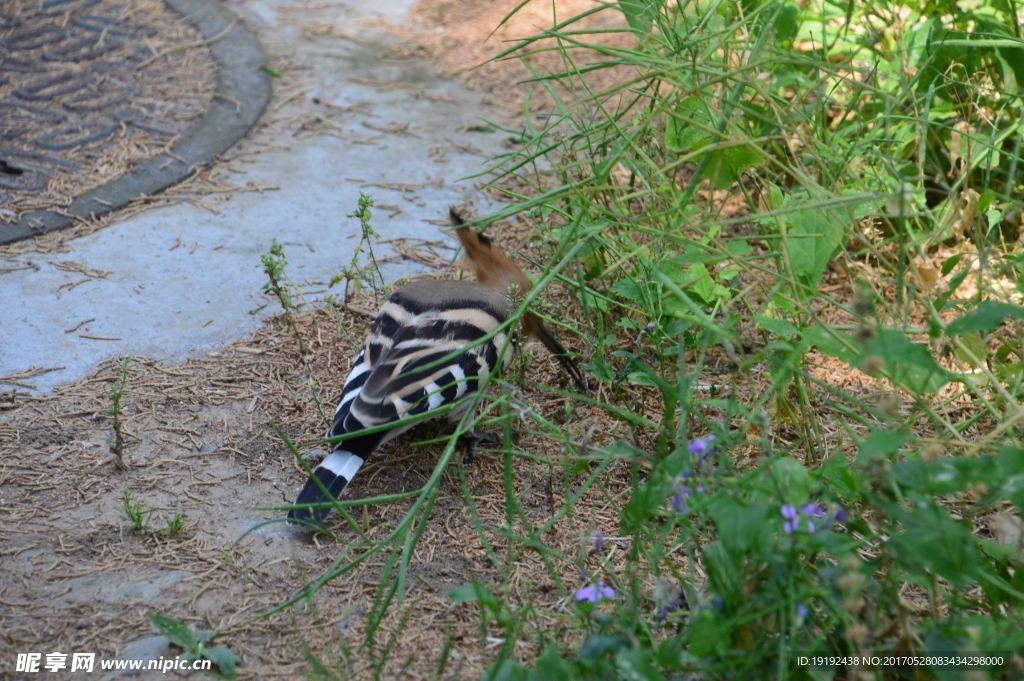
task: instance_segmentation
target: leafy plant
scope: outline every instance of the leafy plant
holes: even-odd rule
[[[360,223],[360,239],[355,248],[349,265],[331,279],[329,283],[330,288],[344,279],[345,285],[343,302],[347,305],[349,298],[349,286],[353,281],[368,286],[374,293],[379,302],[382,295],[386,295],[387,286],[373,251],[373,242],[381,237],[374,229],[371,224],[372,215],[370,209],[374,204],[373,197],[360,193],[357,208],[354,212],[347,215],[358,219]],[[360,263],[361,257],[364,252],[368,255],[369,261],[365,266]]]
[[[215,632],[209,632],[194,630],[175,619],[167,616],[154,613],[150,613],[149,618],[155,629],[172,643],[185,651],[181,658],[190,662],[206,658],[214,663],[218,670],[215,674],[218,678],[231,679],[236,678],[236,666],[239,660],[227,647],[207,645],[219,634]]]
[[[149,524],[154,512],[153,510],[147,510],[141,503],[133,502],[131,498],[131,491],[127,488],[122,491],[121,506],[120,513],[123,518],[132,524],[132,532],[141,535],[147,535],[149,532]]]
[[[141,503],[132,501],[131,491],[127,488],[122,491],[120,515],[133,525],[131,531],[141,536],[158,536],[173,537],[178,535],[184,527],[185,517],[183,513],[177,513],[170,518],[165,518],[166,527],[155,531],[150,528],[150,524],[155,511],[147,508]]]
[[[170,518],[165,519],[166,521],[166,527],[160,533],[168,537],[174,537],[180,533],[184,526],[185,515],[181,513],[177,513]]]
[[[816,669],[797,663],[798,654],[977,652],[999,660],[971,671],[1009,679],[1024,655],[1024,558],[1019,543],[996,538],[991,519],[1024,512],[1020,426],[1024,393],[1024,315],[1020,285],[1021,43],[1015,8],[997,2],[917,4],[619,0],[512,45],[499,58],[520,58],[555,104],[542,125],[528,114],[512,148],[489,168],[514,202],[486,219],[494,222],[522,214],[536,227],[537,261],[545,264],[525,305],[552,283],[574,293],[579,315],[558,315],[584,355],[596,390],[584,396],[526,380],[473,402],[477,422],[501,426],[505,523],[483,522],[470,486],[458,468],[465,505],[494,579],[452,590],[453,608],[472,610],[492,659],[486,679],[853,678],[954,678],[938,666]],[[369,540],[347,508],[400,501],[406,494],[337,503],[357,539],[301,598],[377,553],[388,555],[367,625],[366,645],[387,654],[392,642],[374,648],[386,609],[402,605],[409,564],[455,446],[449,438],[433,473],[386,538]],[[594,497],[618,528],[617,559],[591,535],[577,556],[549,544],[548,533],[583,520]],[[514,476],[524,465],[546,473],[550,514],[540,519],[524,510]],[[622,12],[632,41],[607,41],[608,23],[591,30],[579,23],[598,12]],[[542,72],[530,59],[555,52],[565,68]],[[550,598],[518,588],[524,580],[544,577]],[[556,414],[530,404],[537,394],[564,401]],[[515,570],[523,556],[539,559],[544,575]],[[601,421],[601,447],[576,414]],[[598,81],[598,71],[623,67],[629,76]],[[541,653],[534,661],[521,658],[523,641]],[[526,432],[531,446],[519,446],[513,432]],[[445,674],[448,642],[437,673]],[[474,425],[464,416],[457,433]]]
[[[283,247],[277,240],[273,239],[270,249],[261,256],[261,263],[268,280],[262,289],[265,294],[272,294],[277,298],[283,310],[283,318],[297,339],[301,354],[308,355],[308,349],[291,313],[293,306],[290,290],[292,286],[288,280],[286,273],[287,261],[285,257]]]

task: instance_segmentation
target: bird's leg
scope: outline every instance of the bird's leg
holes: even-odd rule
[[[484,431],[479,431],[474,428],[472,428],[460,437],[467,442],[467,463],[471,465],[475,462],[478,445],[482,442],[491,445],[496,446],[501,444],[501,439],[497,436],[491,433]]]

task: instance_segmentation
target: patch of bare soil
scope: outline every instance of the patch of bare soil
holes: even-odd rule
[[[413,41],[409,51],[427,52],[443,73],[459,75],[466,86],[486,93],[483,99],[511,118],[521,117],[527,96],[531,94],[530,111],[549,111],[554,104],[543,84],[526,82],[541,76],[560,75],[551,83],[562,98],[570,94],[584,99],[588,92],[576,75],[564,75],[615,59],[614,55],[545,38],[538,40],[509,58],[490,61],[523,39],[541,35],[560,23],[599,6],[594,0],[559,0],[555,2],[533,1],[513,12],[521,3],[516,0],[500,0],[484,3],[473,0],[421,0],[412,6],[417,22],[395,31]],[[579,31],[623,29],[627,26],[622,13],[612,4],[569,26],[565,30]],[[587,84],[594,93],[634,79],[636,71],[623,65],[588,72]],[[635,37],[626,31],[575,36],[580,42],[612,48],[633,49],[636,44]],[[617,103],[605,102],[606,107],[613,110]]]

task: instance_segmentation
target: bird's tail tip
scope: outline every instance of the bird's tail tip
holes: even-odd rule
[[[294,508],[288,512],[287,520],[292,521],[321,522],[330,514],[331,506],[312,507],[327,502],[333,502],[339,498],[364,462],[363,458],[350,452],[340,450],[331,454],[313,470],[313,475],[308,479],[293,506],[306,506],[306,508]]]

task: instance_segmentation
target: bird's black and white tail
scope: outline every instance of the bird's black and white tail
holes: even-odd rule
[[[314,469],[313,474],[331,496],[325,495],[322,489],[310,478],[296,500],[295,505],[320,504],[339,498],[364,463],[369,452],[364,452],[364,456],[340,449],[330,454]],[[328,506],[323,508],[296,509],[289,512],[288,519],[322,521],[329,513],[332,507]]]

